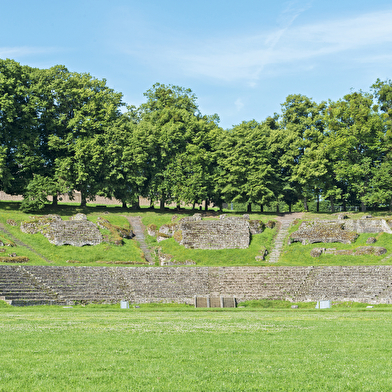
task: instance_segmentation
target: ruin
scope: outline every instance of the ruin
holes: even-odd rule
[[[86,245],[96,245],[103,242],[103,237],[98,228],[93,222],[88,221],[86,216],[83,214],[77,214],[68,221],[63,221],[61,217],[57,215],[50,215],[38,217],[34,217],[29,221],[22,222],[20,228],[22,232],[31,234],[42,233],[52,244],[60,246],[63,245],[70,245],[80,247]]]
[[[261,234],[265,228],[265,224],[259,220],[249,220],[248,216],[236,217],[230,217],[226,215],[221,215],[218,220],[204,220],[200,214],[195,214],[194,216],[182,218],[178,223],[174,223],[162,225],[156,234],[158,242],[173,237],[179,244],[192,249],[245,249],[249,247],[251,235]],[[155,231],[149,229],[149,235],[155,235]]]
[[[300,242],[304,245],[314,243],[325,243],[340,242],[346,244],[352,244],[358,236],[358,234],[365,233],[384,233],[392,234],[391,222],[384,219],[371,219],[367,218],[354,220],[352,219],[324,220],[306,221],[301,224],[298,230],[289,236],[289,243],[296,242]]]

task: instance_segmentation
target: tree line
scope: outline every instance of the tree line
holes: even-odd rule
[[[275,114],[262,121],[245,121],[226,130],[220,128],[218,115],[204,115],[199,110],[196,97],[190,89],[157,83],[144,93],[146,101],[138,107],[125,105],[121,94],[108,87],[105,79],[99,80],[86,73],[70,72],[64,65],[45,69],[32,68],[8,59],[0,61],[0,189],[10,194],[21,194],[25,197],[20,207],[25,211],[40,210],[48,203],[47,197],[52,196],[55,205],[60,194],[81,191],[83,206],[97,195],[117,198],[125,206],[138,207],[139,196],[148,197],[152,203],[159,200],[162,209],[166,203],[213,204],[220,207],[225,202],[247,203],[249,212],[252,205],[259,205],[261,212],[265,206],[278,206],[283,201],[290,207],[301,200],[306,211],[309,200],[329,200],[333,212],[335,205],[361,204],[363,212],[369,206],[392,205],[392,127],[392,82],[376,80],[369,92],[351,92],[337,101],[316,102],[301,94],[289,95],[281,106],[281,114]]]

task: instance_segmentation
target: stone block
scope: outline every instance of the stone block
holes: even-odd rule
[[[344,230],[344,224],[336,221],[305,221],[300,225],[299,229],[290,236],[290,242],[300,242],[304,245],[314,243],[329,243],[338,242],[348,244],[352,244],[359,235],[353,231]]]

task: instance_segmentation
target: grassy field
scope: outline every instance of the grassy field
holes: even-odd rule
[[[313,309],[257,309],[253,308],[206,311],[183,306],[151,305],[127,310],[112,306],[93,306],[66,308],[54,307],[15,308],[0,306],[0,344],[1,350],[0,391],[234,391],[392,391],[392,337],[391,332],[392,312],[385,308],[354,310],[342,308],[321,311]]]

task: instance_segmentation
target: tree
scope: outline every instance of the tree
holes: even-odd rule
[[[213,133],[217,126],[215,117],[202,116],[197,107],[195,95],[188,89],[170,85],[166,86],[158,83],[145,93],[148,101],[140,107],[141,119],[138,125],[142,133],[148,134],[147,141],[150,148],[145,174],[147,181],[143,193],[152,200],[160,200],[161,209],[166,202],[201,202],[201,198],[208,196],[208,189],[211,182],[209,174],[213,157],[209,141],[211,132]]]
[[[25,190],[35,171],[39,169],[44,163],[39,151],[40,139],[38,123],[37,97],[34,93],[34,76],[38,71],[32,68],[20,64],[12,60],[0,60],[0,127],[1,181],[2,190],[11,194],[22,194]]]
[[[121,93],[117,93],[106,86],[106,80],[98,80],[87,74],[70,73],[63,67],[55,67],[51,70],[53,76],[50,88],[52,92],[53,106],[53,122],[51,126],[52,131],[48,138],[48,150],[54,157],[55,177],[65,183],[69,192],[76,190],[81,192],[81,205],[85,207],[87,198],[93,199],[98,194],[104,192],[106,176],[105,170],[106,130],[115,124],[120,115],[120,108],[123,104]]]
[[[282,105],[282,114],[279,126],[273,133],[273,143],[272,147],[279,158],[277,163],[281,169],[281,184],[283,185],[281,191],[282,197],[291,203],[298,199],[298,197],[302,197],[304,204],[304,209],[308,211],[308,200],[314,196],[318,196],[320,192],[321,178],[326,172],[325,165],[325,159],[317,148],[323,137],[324,124],[323,119],[324,103],[318,104],[313,101],[304,95],[295,94],[288,96]],[[309,171],[309,163],[312,167]]]
[[[336,102],[330,102],[326,116],[329,136],[328,149],[334,162],[333,169],[336,175],[336,179],[340,181],[347,182],[361,201],[362,211],[366,210],[366,201],[371,188],[371,183],[375,168],[375,163],[382,155],[382,146],[384,137],[382,120],[376,111],[377,107],[373,107],[373,97],[368,94],[360,92],[355,92],[344,96],[344,99]]]
[[[271,156],[268,144],[269,132],[269,128],[264,124],[260,124],[253,120],[248,122],[243,122],[227,132],[220,147],[221,151],[221,155],[218,163],[221,169],[219,181],[223,196],[227,202],[233,201],[243,203],[247,203],[248,212],[251,212],[251,207],[252,203],[262,205],[270,203],[275,198],[274,191],[276,179],[276,173],[271,164]]]

